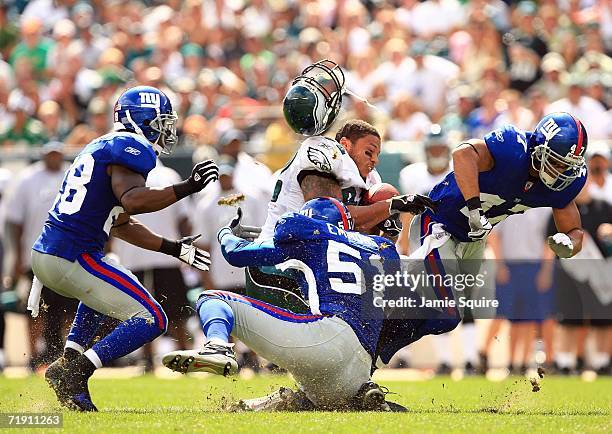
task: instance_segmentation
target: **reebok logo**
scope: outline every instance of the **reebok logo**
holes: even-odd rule
[[[141,151],[132,147],[128,147],[124,149],[124,151],[131,154],[136,156],[140,154],[141,152]]]

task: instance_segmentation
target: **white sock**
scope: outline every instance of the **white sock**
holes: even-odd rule
[[[478,359],[477,338],[475,323],[462,324],[462,334],[464,345],[464,353],[465,363],[469,362],[475,365]]]
[[[608,364],[609,360],[609,354],[604,352],[596,352],[592,355],[591,360],[591,362],[592,368],[596,370],[604,367]]]
[[[75,342],[71,341],[66,341],[64,349],[65,348],[70,348],[75,350],[81,354],[85,353],[85,349],[79,344]]]
[[[574,366],[575,362],[575,358],[573,353],[565,352],[557,352],[556,357],[557,364],[559,368],[570,368]]]
[[[97,369],[102,367],[102,363],[99,357],[92,348],[88,350],[83,354],[92,362]]]
[[[449,335],[447,333],[436,336],[434,336],[433,341],[438,359],[439,364],[445,364],[450,366],[451,356],[451,349]]]
[[[0,368],[3,368],[5,365],[5,359],[4,350],[2,349],[0,349]]]

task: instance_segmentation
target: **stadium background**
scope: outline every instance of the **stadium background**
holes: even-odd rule
[[[507,122],[528,130],[549,110],[571,111],[586,124],[591,145],[610,151],[612,132],[610,83],[612,79],[612,13],[609,0],[519,2],[487,0],[461,2],[454,0],[426,1],[208,0],[158,2],[113,0],[88,2],[36,0],[0,3],[0,162],[10,173],[5,180],[4,197],[9,197],[24,168],[39,157],[39,147],[50,141],[63,142],[67,161],[87,142],[112,128],[112,106],[120,91],[136,83],[157,86],[169,95],[179,115],[179,145],[174,155],[163,162],[186,176],[193,161],[225,153],[226,136],[242,131],[242,150],[277,171],[295,151],[299,138],[292,134],[281,117],[280,102],[290,82],[306,65],[323,58],[331,58],[344,67],[347,87],[370,103],[346,95],[338,124],[355,116],[373,123],[383,134],[384,141],[379,170],[384,180],[397,185],[400,168],[424,158],[421,140],[432,123],[439,123],[452,142],[478,136]],[[11,313],[6,327],[6,361],[11,365],[27,365],[29,354],[25,316]],[[436,365],[425,341],[410,361],[417,366]],[[5,277],[18,277],[13,274],[11,235],[5,232]],[[495,359],[502,361],[506,355],[505,343],[495,343]],[[460,359],[461,340],[454,340],[455,358]],[[5,293],[15,285],[5,278]],[[196,211],[198,198],[189,205]],[[273,186],[258,186],[263,192]]]

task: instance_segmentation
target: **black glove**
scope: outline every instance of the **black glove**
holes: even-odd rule
[[[198,239],[201,235],[195,235],[193,236],[188,236],[176,241],[171,241],[164,238],[159,251],[166,254],[173,256],[186,263],[200,270],[205,271],[209,270],[209,265],[211,264],[210,253],[193,245],[193,242]]]
[[[408,212],[415,215],[424,212],[426,208],[429,208],[435,212],[437,208],[437,203],[430,198],[426,196],[418,194],[411,194],[407,195],[403,195],[392,197],[389,211],[391,215]]]
[[[213,160],[206,160],[196,164],[193,168],[189,178],[179,183],[173,185],[174,190],[178,200],[202,190],[210,183],[218,179],[219,175],[218,171],[218,167]]]
[[[239,206],[236,216],[231,220],[227,226],[235,236],[251,241],[257,238],[261,232],[261,227],[251,226],[242,225],[240,222],[242,217],[242,211]]]
[[[377,225],[377,228],[381,230],[386,236],[393,238],[399,236],[403,226],[400,218],[400,214],[394,214]]]

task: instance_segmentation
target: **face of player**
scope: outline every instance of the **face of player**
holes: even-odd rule
[[[381,148],[381,143],[379,138],[373,135],[367,135],[352,142],[346,138],[342,138],[340,142],[344,147],[349,155],[357,165],[361,177],[365,179],[370,172],[374,169],[378,162]]]

